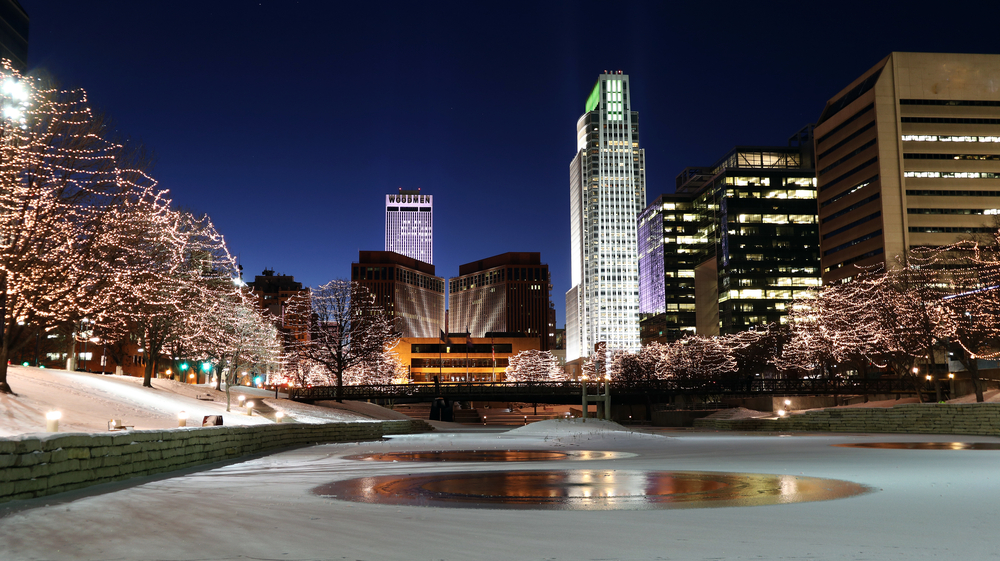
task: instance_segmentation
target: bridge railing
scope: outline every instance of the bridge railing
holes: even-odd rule
[[[660,396],[682,394],[726,394],[745,395],[768,394],[809,395],[876,394],[912,393],[918,390],[913,380],[836,378],[832,379],[780,379],[744,378],[740,379],[676,379],[633,382],[611,382],[612,394],[622,396]],[[432,400],[437,397],[462,400],[528,401],[559,397],[564,401],[570,396],[581,394],[581,382],[577,381],[557,382],[451,382],[436,384],[410,384],[343,386],[342,398],[349,400],[384,399],[391,400]],[[292,388],[289,392],[290,399],[304,401],[337,399],[337,388],[332,386],[304,388]],[[598,393],[598,382],[587,382],[588,394]]]

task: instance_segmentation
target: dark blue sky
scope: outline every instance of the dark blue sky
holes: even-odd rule
[[[789,136],[817,118],[826,100],[891,51],[1000,52],[993,24],[1000,14],[998,1],[926,4],[915,2],[570,2],[488,3],[276,1],[85,1],[20,0],[31,18],[29,69],[44,68],[67,86],[86,87],[93,103],[116,119],[122,133],[145,144],[157,157],[153,175],[180,206],[210,214],[251,278],[267,266],[313,286],[348,275],[359,250],[383,250],[384,193],[417,188],[435,196],[435,263],[439,277],[456,276],[460,264],[509,251],[539,251],[550,267],[559,324],[564,323],[564,293],[569,287],[568,165],[575,153],[575,124],[599,72],[619,69],[630,75],[633,107],[640,112],[640,142],[646,153],[648,199],[673,190],[675,176],[686,166],[711,164],[736,144],[785,144]],[[893,4],[906,6],[899,16]]]

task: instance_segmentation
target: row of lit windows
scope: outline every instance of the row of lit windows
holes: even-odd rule
[[[735,198],[750,198],[757,199],[761,198],[768,199],[816,199],[816,192],[813,190],[767,190],[763,191],[745,190],[728,189],[724,192],[726,197]]]
[[[741,223],[787,224],[790,223],[797,224],[814,224],[817,216],[809,214],[737,214],[735,222]]]
[[[983,179],[1000,179],[1000,173],[986,172],[941,172],[919,171],[908,171],[903,173],[905,178],[957,178],[966,179],[964,178],[974,179],[978,178]]]
[[[907,196],[946,196],[951,197],[955,196],[964,197],[996,197],[1000,196],[1000,191],[963,190],[906,190]]]
[[[945,215],[995,215],[1000,214],[1000,209],[953,209],[931,208],[907,208],[907,214],[922,214]]]
[[[984,124],[993,125],[1000,124],[1000,119],[980,118],[953,118],[931,117],[900,117],[900,123],[920,123],[943,124]]]
[[[1000,143],[1000,136],[956,136],[934,135],[901,135],[901,141],[930,142],[971,142],[994,143]]]
[[[905,153],[903,159],[920,159],[943,160],[967,160],[990,161],[995,161],[1000,160],[1000,155],[992,154],[936,154],[914,153]]]
[[[729,290],[726,300],[731,299],[749,300],[758,299],[775,299],[790,300],[794,298],[795,292],[791,290],[775,290],[753,289],[743,289],[739,290]],[[803,278],[799,286],[803,288],[817,286],[821,286],[821,279],[817,278]]]
[[[995,231],[995,228],[957,227],[952,227],[935,226],[931,227],[909,227],[908,231],[912,233],[962,233],[966,234],[979,233],[990,233]]]

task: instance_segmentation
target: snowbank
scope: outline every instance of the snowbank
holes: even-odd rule
[[[366,420],[373,417],[352,411],[331,409],[264,397],[268,393],[250,388],[231,388],[232,403],[231,412],[226,412],[225,393],[203,385],[194,385],[160,379],[152,380],[153,388],[142,387],[142,378],[72,372],[62,370],[15,366],[8,366],[8,381],[16,395],[0,394],[0,437],[42,432],[46,429],[45,413],[55,409],[63,413],[59,425],[60,432],[107,432],[110,419],[119,419],[136,429],[162,429],[178,427],[178,412],[186,411],[191,425],[200,426],[202,417],[208,415],[223,415],[224,425],[252,425],[273,423],[275,412],[284,411],[287,421],[314,423]],[[242,394],[257,402],[258,407],[253,416],[249,416],[237,406],[237,397]]]
[[[595,419],[565,418],[559,418],[550,420],[540,421],[508,431],[505,435],[514,437],[525,436],[542,436],[554,438],[571,437],[587,435],[614,436],[627,436],[639,438],[652,438],[661,439],[665,436],[633,431],[615,422]]]

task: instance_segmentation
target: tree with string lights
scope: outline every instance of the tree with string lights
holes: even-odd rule
[[[389,350],[375,356],[373,360],[359,363],[351,367],[344,373],[344,385],[381,385],[407,382],[407,369],[395,351]]]
[[[0,72],[0,99],[4,105],[0,121],[0,310],[0,393],[11,393],[6,368],[11,355],[35,340],[38,330],[68,324],[87,318],[99,320],[108,306],[124,292],[138,287],[117,284],[115,265],[132,251],[127,233],[108,216],[133,217],[149,210],[144,193],[149,193],[156,184],[144,171],[149,161],[135,145],[107,137],[112,125],[92,110],[84,90],[58,90],[34,78],[20,75],[5,62]]]
[[[302,362],[316,367],[331,381],[336,380],[338,401],[342,400],[345,375],[350,369],[362,366],[371,368],[384,359],[383,354],[396,345],[399,335],[395,329],[393,319],[386,310],[376,303],[374,297],[367,288],[356,282],[338,279],[329,282],[305,294],[298,294],[290,298],[286,310],[286,323],[294,330],[306,331],[308,335],[307,339],[293,341],[289,350]]]
[[[550,351],[530,350],[525,350],[510,358],[505,373],[505,380],[512,382],[560,381],[565,379],[565,374],[554,355]]]

